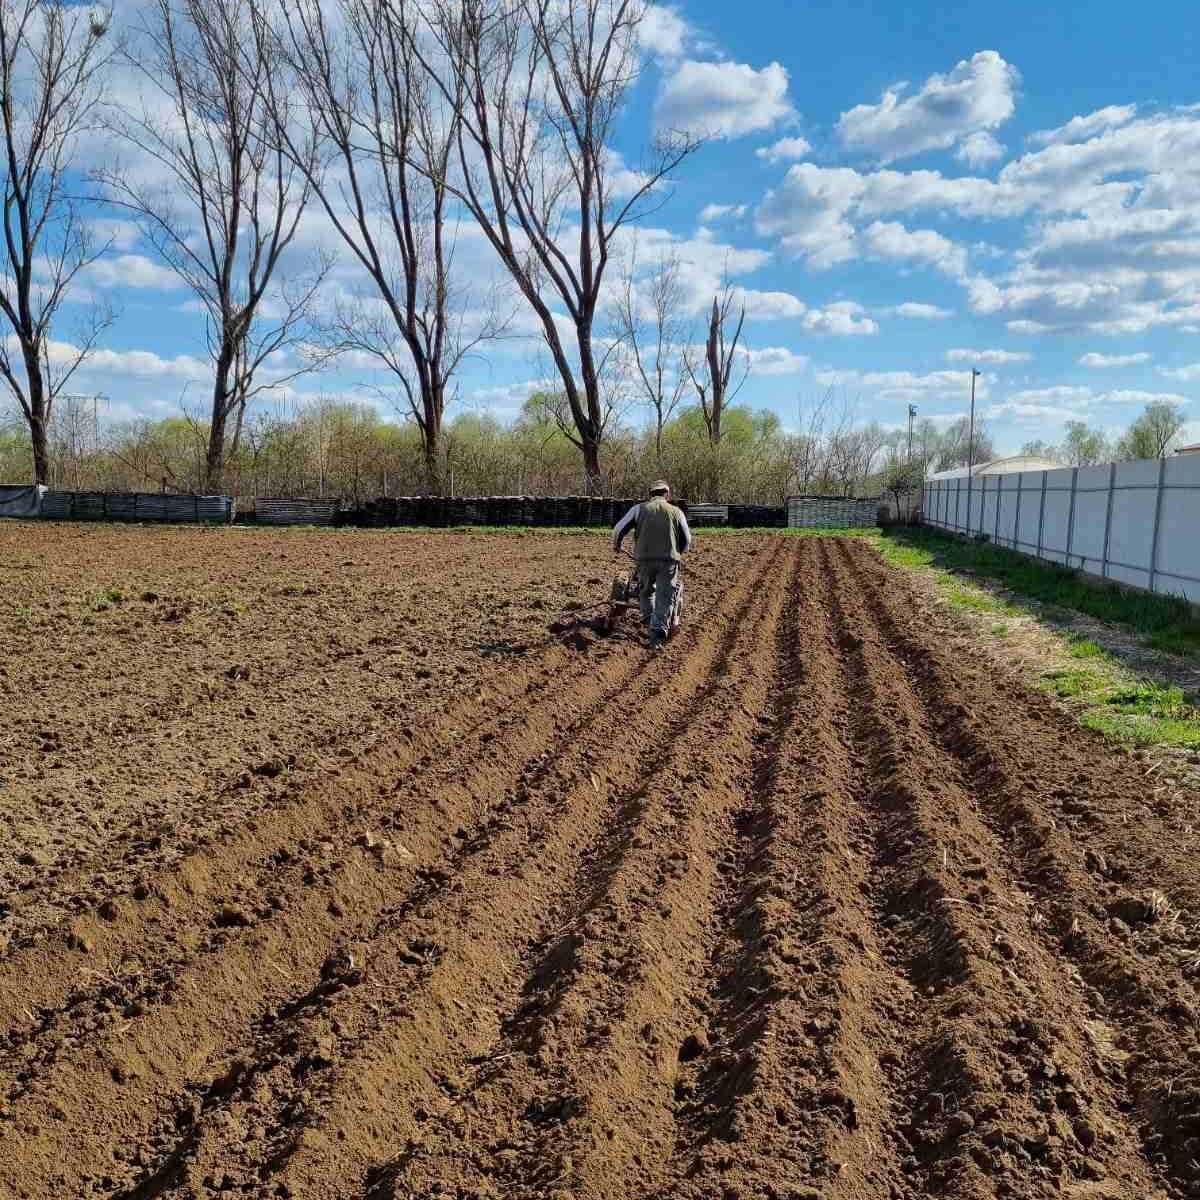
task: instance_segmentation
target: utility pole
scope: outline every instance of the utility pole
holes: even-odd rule
[[[971,377],[970,410],[968,445],[968,489],[967,530],[968,536],[971,531],[971,524],[974,454],[975,406],[976,379],[982,374],[977,368],[972,368]]]
[[[911,466],[912,460],[912,448],[914,424],[914,420],[918,410],[916,405],[909,404],[908,411],[907,461],[909,466]]]

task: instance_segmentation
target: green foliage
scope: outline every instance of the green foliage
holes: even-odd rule
[[[1127,461],[1158,458],[1166,455],[1176,440],[1185,420],[1184,415],[1178,407],[1166,401],[1157,401],[1149,404],[1118,443],[1117,454],[1119,459]]]
[[[968,542],[922,527],[886,531],[884,539],[888,557],[899,565],[936,567],[953,572],[989,578],[1017,595],[1048,605],[1085,613],[1107,623],[1124,626],[1138,632],[1150,647],[1200,657],[1200,619],[1190,604],[1178,598],[1132,592],[1112,585],[1093,582],[1077,571],[1041,561],[986,543]]]

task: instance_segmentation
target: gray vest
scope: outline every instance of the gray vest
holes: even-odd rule
[[[679,560],[679,524],[682,512],[662,496],[656,496],[641,505],[636,520],[636,559],[640,562],[655,560]]]

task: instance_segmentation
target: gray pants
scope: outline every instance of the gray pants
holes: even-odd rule
[[[664,634],[669,632],[672,618],[682,586],[678,561],[667,559],[656,559],[637,563],[637,569],[640,585],[641,616],[643,623],[650,625],[653,631]]]

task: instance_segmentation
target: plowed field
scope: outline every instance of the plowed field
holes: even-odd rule
[[[132,591],[82,628],[14,612],[19,588],[41,598],[95,573],[84,546],[53,530],[3,538],[29,565],[3,571],[5,711],[21,718],[0,733],[10,843],[0,850],[6,947],[0,955],[0,1198],[126,1200],[240,1195],[318,1200],[497,1197],[609,1200],[911,1200],[931,1196],[1149,1200],[1200,1195],[1200,1056],[1195,978],[1200,962],[1194,796],[1174,794],[993,666],[861,541],[701,537],[683,633],[661,654],[619,637],[568,648],[544,633],[558,599],[585,599],[611,571],[599,539],[122,533],[95,544],[120,558]],[[202,594],[177,618],[185,568],[234,598]]]

